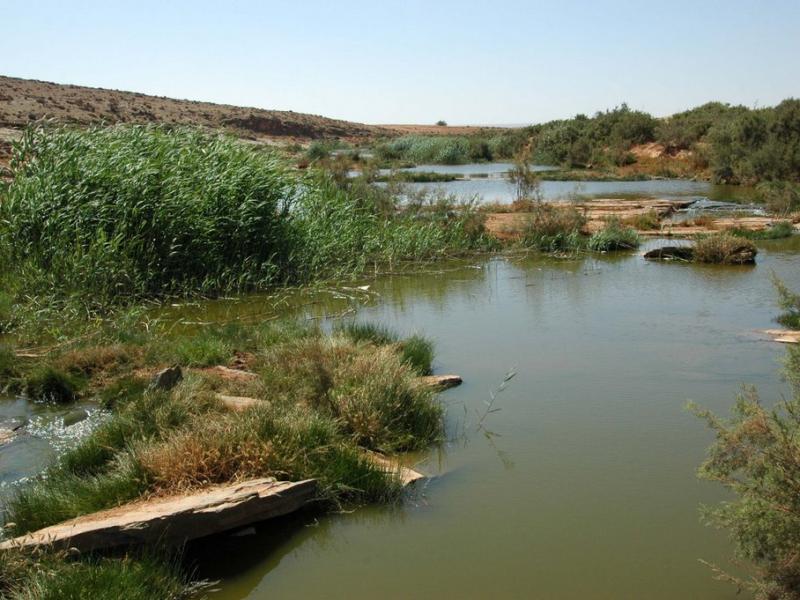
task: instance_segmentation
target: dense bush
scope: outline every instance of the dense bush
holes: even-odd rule
[[[538,204],[526,219],[528,219],[523,231],[522,242],[524,246],[547,252],[572,251],[583,247],[584,242],[581,230],[586,222],[585,216],[574,207],[549,204]]]
[[[298,182],[274,154],[253,150],[233,140],[186,130],[170,130],[154,127],[128,126],[79,130],[29,129],[17,147],[11,164],[15,176],[0,207],[0,238],[29,285],[35,280],[40,292],[88,290],[102,303],[118,297],[143,297],[190,290],[206,291],[252,287],[271,283],[286,277],[291,255],[289,209],[299,191]]]
[[[118,126],[80,131],[60,128],[34,128],[27,131],[15,150],[12,163],[15,178],[3,193],[0,215],[0,327],[12,320],[12,298],[76,298],[89,310],[138,299],[190,293],[214,294],[256,289],[275,284],[350,274],[403,260],[430,259],[486,246],[479,215],[469,207],[435,205],[417,210],[398,210],[399,197],[366,183],[314,173],[304,176],[291,171],[276,153],[230,139],[189,130],[138,126]],[[470,146],[465,142],[444,149],[448,152]]]
[[[519,149],[525,141],[525,137],[521,130],[512,130],[497,134],[478,134],[471,136],[428,136],[410,135],[397,138],[378,144],[375,148],[376,156],[383,161],[400,161],[421,164],[425,163],[444,164],[459,164],[511,158]]]
[[[601,230],[594,233],[590,238],[588,242],[589,249],[595,251],[603,251],[626,250],[637,248],[641,242],[638,234],[634,228],[623,226],[618,219],[610,219]]]
[[[572,119],[551,122],[528,128],[536,149],[535,158],[538,163],[572,166],[586,166],[593,163],[613,162],[625,165],[630,159],[627,151],[634,145],[653,141],[655,136],[656,120],[646,113],[632,110],[624,104],[620,107],[604,112],[599,112],[593,117],[578,115]]]

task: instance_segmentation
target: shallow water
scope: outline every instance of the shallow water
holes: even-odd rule
[[[694,473],[713,435],[683,408],[688,398],[724,414],[742,383],[756,384],[768,403],[787,390],[777,374],[784,349],[756,332],[774,325],[775,303],[769,279],[771,269],[796,289],[800,286],[800,238],[762,244],[756,267],[724,267],[647,263],[637,254],[568,260],[510,257],[438,265],[431,272],[391,276],[359,283],[371,288],[287,296],[286,303],[309,317],[341,312],[364,301],[356,314],[358,319],[382,321],[406,333],[420,331],[437,342],[436,372],[462,374],[465,384],[443,394],[452,442],[418,458],[420,470],[435,477],[401,507],[365,507],[350,514],[294,517],[263,524],[254,536],[217,538],[200,553],[200,574],[223,580],[213,599],[300,598],[664,598],[734,599],[736,589],[715,580],[698,558],[726,565],[731,549],[723,533],[700,525],[697,506],[724,498],[718,486],[696,480]],[[193,308],[209,318],[254,317],[268,313],[272,300],[261,297]],[[502,410],[487,417],[487,427],[497,435],[488,438],[474,427],[485,401],[511,368],[518,373],[495,403]],[[174,312],[193,320],[192,308],[179,307]]]
[[[261,524],[253,535],[217,537],[189,551],[203,577],[221,580],[209,597],[224,600],[275,598],[565,598],[732,599],[738,597],[730,586],[716,581],[698,558],[728,566],[731,549],[724,533],[700,525],[697,506],[726,497],[716,485],[698,481],[693,474],[713,436],[683,408],[688,398],[721,413],[727,412],[741,383],[756,384],[768,404],[787,391],[778,374],[783,348],[757,333],[772,326],[776,308],[769,278],[772,269],[793,288],[800,288],[800,236],[762,244],[756,267],[728,267],[646,263],[639,253],[568,260],[513,256],[435,264],[430,269],[321,289],[170,306],[159,315],[188,325],[236,319],[249,323],[281,313],[330,322],[332,314],[384,322],[405,333],[420,332],[433,339],[437,348],[436,372],[462,374],[465,384],[444,394],[450,443],[411,458],[431,480],[399,507],[365,507],[348,514],[293,516]],[[12,399],[1,402],[0,422],[22,417],[36,425],[16,441],[0,450],[0,474],[4,483],[36,473],[73,437],[63,425],[64,409]],[[490,437],[475,427],[485,402],[511,368],[518,373],[495,401],[500,410],[485,420]]]
[[[61,406],[53,403],[39,402],[31,402],[23,397],[0,397],[0,429],[18,429],[12,440],[0,447],[0,490],[6,489],[13,483],[22,481],[39,473],[61,453],[78,442],[105,418],[106,413],[97,407],[96,403],[90,402]]]

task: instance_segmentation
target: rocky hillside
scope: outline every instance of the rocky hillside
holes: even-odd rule
[[[273,138],[303,140],[326,138],[356,139],[389,132],[384,128],[289,111],[268,110],[150,96],[144,94],[60,84],[0,76],[0,129],[16,130],[37,119],[51,118],[61,122],[87,125],[100,122],[113,123],[160,123],[197,126],[230,131],[245,138],[264,140]]]

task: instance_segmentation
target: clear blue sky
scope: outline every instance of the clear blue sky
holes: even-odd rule
[[[314,113],[372,123],[429,123],[445,118],[449,123],[519,124],[594,112],[625,102],[661,116],[714,99],[753,106],[774,104],[788,96],[800,97],[800,0],[740,1],[531,1],[330,1],[302,0],[265,2],[75,1],[0,0],[0,73],[19,77],[135,91],[167,96]]]

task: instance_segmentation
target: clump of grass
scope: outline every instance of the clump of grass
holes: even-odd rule
[[[46,479],[39,479],[32,483],[16,490],[7,505],[8,520],[14,523],[13,533],[21,534],[36,530],[79,516],[122,504],[141,496],[148,488],[146,475],[134,461],[121,459],[114,469],[96,475],[74,474],[64,470],[53,470],[49,472]]]
[[[332,373],[332,385],[325,398],[326,406],[336,418],[343,422],[347,431],[353,436],[358,444],[371,449],[389,452],[418,449],[439,440],[442,432],[442,408],[434,402],[432,394],[414,383],[415,372],[405,364],[392,347],[383,346],[372,352],[354,352],[348,360],[340,361]]]
[[[376,345],[384,345],[394,343],[398,341],[398,335],[388,327],[378,324],[366,322],[349,322],[336,329],[354,342],[368,341]]]
[[[173,349],[176,363],[187,366],[201,367],[227,363],[230,359],[233,352],[226,340],[212,333],[205,333],[199,336],[182,339],[175,343]]]
[[[432,371],[432,364],[434,355],[433,344],[429,340],[417,335],[404,339],[400,344],[400,348],[402,361],[412,367],[413,370],[420,375],[429,375]]]
[[[727,230],[730,234],[753,240],[765,240],[786,238],[792,236],[794,232],[794,228],[791,221],[780,221],[765,229],[757,231],[738,228]]]
[[[778,295],[778,303],[783,313],[777,317],[777,321],[784,326],[794,329],[800,329],[800,294],[793,291],[781,280],[773,273],[772,278],[773,283]],[[796,373],[800,373],[800,368],[789,371]]]
[[[636,230],[643,231],[658,230],[661,225],[661,220],[658,214],[653,208],[649,210],[621,220],[623,225],[635,228]]]
[[[110,373],[115,371],[132,361],[131,350],[119,344],[95,345],[71,350],[60,356],[55,362],[58,368],[73,375],[88,377],[98,372]]]
[[[401,340],[397,333],[385,326],[367,322],[351,322],[340,326],[335,330],[354,342],[369,342],[378,346],[393,344],[398,346],[403,364],[408,364],[418,375],[427,375],[431,373],[433,357],[433,343],[421,336],[415,335]]]
[[[27,376],[25,382],[25,391],[28,397],[35,400],[51,401],[58,403],[67,403],[75,401],[78,396],[78,389],[79,385],[75,377],[50,366],[42,366],[31,371]]]
[[[153,556],[113,558],[92,557],[75,560],[65,560],[59,556],[47,556],[37,561],[27,558],[18,558],[19,571],[15,580],[6,588],[4,597],[14,600],[115,600],[122,598],[129,600],[151,600],[155,598],[166,600],[177,600],[186,596],[187,582],[176,561]]]
[[[270,325],[213,330],[219,340],[251,351],[250,366],[259,377],[256,381],[228,382],[203,372],[188,373],[184,380],[169,392],[148,390],[145,379],[127,375],[106,383],[99,397],[115,413],[41,477],[17,488],[7,502],[8,520],[15,523],[15,533],[20,534],[80,515],[124,503],[146,494],[167,494],[243,478],[269,476],[293,480],[311,478],[319,479],[322,498],[328,502],[385,500],[398,496],[399,482],[365,457],[364,450],[397,451],[421,448],[442,439],[442,410],[433,393],[416,384],[417,374],[430,366],[431,345],[417,336],[403,341],[384,327],[361,325],[327,336],[316,328]],[[244,412],[230,412],[215,396],[216,391],[237,395],[241,390],[264,402]],[[132,348],[133,371],[149,354]],[[184,342],[209,336],[210,330],[184,334]],[[104,372],[88,369],[92,377],[105,377]],[[68,353],[71,364],[84,364]]]
[[[145,379],[141,377],[131,376],[125,376],[115,381],[102,389],[99,395],[101,406],[106,409],[112,409],[130,402],[142,396],[148,388],[149,382]]]
[[[635,229],[623,226],[618,219],[610,219],[601,230],[594,233],[590,238],[588,242],[589,249],[595,251],[603,251],[626,250],[637,248],[641,242],[638,234]]]
[[[529,217],[522,236],[522,242],[525,246],[535,248],[541,251],[549,252],[570,251],[584,247],[584,241],[581,231],[586,222],[585,216],[573,206],[564,206],[552,204],[539,204],[534,208]]]
[[[18,374],[17,359],[13,350],[6,345],[0,344],[0,390],[4,387]]]
[[[752,241],[724,232],[711,235],[697,239],[694,246],[694,261],[704,263],[731,264],[742,264],[753,263],[758,250]]]

